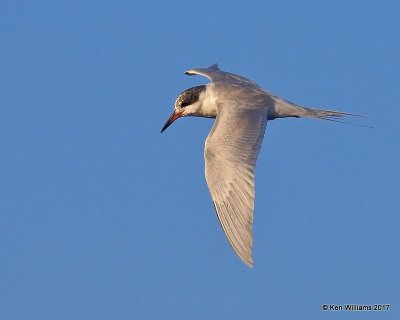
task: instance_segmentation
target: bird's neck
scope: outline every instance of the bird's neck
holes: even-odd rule
[[[194,105],[193,105],[188,115],[193,116],[201,117],[214,118],[217,116],[217,107],[216,102],[215,95],[211,94],[210,90],[206,90],[200,94],[199,101]]]

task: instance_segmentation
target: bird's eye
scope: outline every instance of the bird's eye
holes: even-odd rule
[[[183,108],[189,105],[189,102],[188,101],[184,101],[181,103],[181,107]]]

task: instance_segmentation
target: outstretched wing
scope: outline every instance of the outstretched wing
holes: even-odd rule
[[[260,87],[254,82],[246,78],[231,73],[225,72],[219,69],[217,63],[207,68],[197,68],[186,71],[185,74],[190,75],[200,75],[208,78],[213,82],[221,82],[234,83],[238,84],[254,86],[258,88]]]
[[[232,100],[230,104],[217,105],[218,114],[213,127],[205,143],[205,176],[219,220],[229,242],[237,254],[250,268],[253,264],[252,253],[253,238],[252,233],[254,202],[254,169],[263,138],[267,122],[267,107],[252,107],[235,105]]]

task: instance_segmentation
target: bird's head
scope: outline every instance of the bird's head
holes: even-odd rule
[[[200,86],[193,87],[184,91],[180,94],[176,100],[173,113],[167,121],[161,130],[161,134],[165,130],[176,120],[181,117],[185,116],[196,115],[201,106],[201,101],[200,97],[201,93],[205,91],[206,87],[204,84]]]

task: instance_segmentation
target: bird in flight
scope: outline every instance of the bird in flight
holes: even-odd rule
[[[241,76],[219,70],[217,63],[208,68],[198,68],[189,70],[184,74],[191,75],[200,75],[210,79],[211,83],[190,88],[182,92],[176,100],[173,113],[162,128],[161,132],[168,128],[174,121],[181,117],[190,116],[217,118],[205,142],[205,177],[217,215],[223,230],[230,244],[234,250],[247,266],[252,267],[253,263],[252,251],[253,241],[252,230],[255,192],[254,171],[256,162],[261,146],[266,127],[268,121],[280,118],[295,117],[293,118],[306,117],[340,122],[344,116],[357,116],[350,113],[304,107],[274,95],[262,89],[254,82]]]

